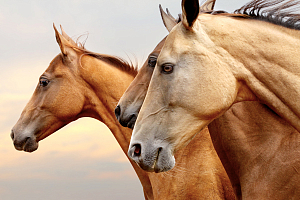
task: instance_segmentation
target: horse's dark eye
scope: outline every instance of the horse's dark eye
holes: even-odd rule
[[[166,64],[162,65],[162,72],[168,74],[172,73],[173,71],[173,65],[171,64]]]
[[[43,87],[46,87],[49,83],[50,81],[48,79],[44,78],[40,78],[39,85]]]
[[[157,58],[153,56],[150,56],[148,60],[148,65],[151,67],[155,67],[157,60]]]

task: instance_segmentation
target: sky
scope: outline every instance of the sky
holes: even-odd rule
[[[170,12],[175,16],[181,12],[181,1],[175,0],[65,0],[0,0],[0,133],[0,199],[7,200],[21,199],[26,200],[66,200],[123,199],[144,199],[141,185],[131,166],[109,129],[102,122],[89,118],[80,119],[68,125],[39,143],[39,149],[32,153],[22,152],[15,150],[10,136],[10,131],[18,119],[23,109],[30,98],[38,82],[38,78],[44,71],[52,60],[60,51],[55,39],[53,23],[58,27],[62,25],[67,34],[75,39],[82,35],[81,40],[86,40],[86,49],[94,52],[119,56],[141,64],[156,45],[167,34],[160,17],[158,6],[160,4],[165,8],[169,8]],[[216,3],[216,10],[225,10],[231,12],[245,4],[246,0],[221,0]]]

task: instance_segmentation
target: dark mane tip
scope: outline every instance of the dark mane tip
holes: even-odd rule
[[[226,13],[227,15],[228,12],[221,10],[216,10],[218,11],[213,11],[209,14],[216,15],[221,14],[225,14]]]
[[[114,66],[118,68],[123,71],[127,72],[135,76],[137,73],[137,67],[134,66],[132,62],[133,61],[128,62],[121,58],[116,56],[112,56],[108,55],[95,53],[90,51],[86,50],[84,46],[85,44],[85,40],[84,43],[80,43],[77,39],[76,44],[78,46],[69,46],[71,47],[78,52],[82,53],[82,54],[91,56]]]
[[[86,53],[89,55],[105,62],[111,64],[120,69],[123,71],[127,72],[135,76],[137,73],[137,66],[136,68],[130,60],[130,63],[119,57],[107,55],[102,54],[90,53]]]
[[[255,19],[269,22],[274,24],[293,29],[300,30],[300,16],[299,12],[300,2],[299,0],[253,0],[240,8],[233,12],[237,15],[232,15],[232,17],[250,17],[251,19]]]

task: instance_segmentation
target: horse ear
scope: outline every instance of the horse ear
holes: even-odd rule
[[[188,29],[191,29],[198,16],[200,11],[199,2],[198,0],[182,0],[182,18],[183,16],[182,22],[184,26]]]
[[[167,7],[166,10],[166,11],[168,15],[173,21],[177,21],[171,14],[168,9]]]
[[[172,30],[172,29],[177,23],[173,16],[172,16],[167,10],[168,14],[163,11],[165,10],[163,10],[161,5],[159,5],[159,7],[162,19],[165,26],[169,32]]]
[[[56,40],[60,47],[62,53],[65,57],[67,55],[66,46],[65,48],[66,40],[57,30],[54,24],[53,23],[53,27],[55,31],[55,34]]]
[[[215,4],[216,0],[207,0],[207,1],[203,3],[200,7],[200,12],[206,12],[213,11],[214,9]]]
[[[60,24],[61,33],[62,31],[62,36],[70,43],[75,46],[77,46],[77,45],[73,40],[73,39],[68,36],[65,32],[61,25]]]
[[[66,35],[64,31],[62,29],[62,34],[59,33],[54,24],[53,25],[55,32],[56,40],[60,47],[62,53],[65,59],[69,60],[73,60],[76,55],[75,50],[71,47],[73,46],[72,42],[74,43],[76,47],[77,47],[76,43],[68,36],[67,37],[63,36]],[[64,35],[62,35],[63,33]],[[69,40],[70,39],[70,42]]]

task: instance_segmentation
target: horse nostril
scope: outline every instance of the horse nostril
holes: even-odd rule
[[[128,154],[129,157],[134,160],[137,161],[139,156],[141,155],[141,145],[139,144],[133,144],[135,145],[131,145],[133,146],[129,149]]]
[[[138,156],[137,157],[141,155],[141,145],[140,144],[136,144],[132,146],[134,147],[132,148],[136,148],[134,150],[134,156]]]
[[[13,141],[14,139],[14,134],[13,130],[11,130],[11,134],[10,135],[12,139]]]
[[[119,119],[121,111],[121,109],[119,105],[115,108],[115,115],[117,119]]]

